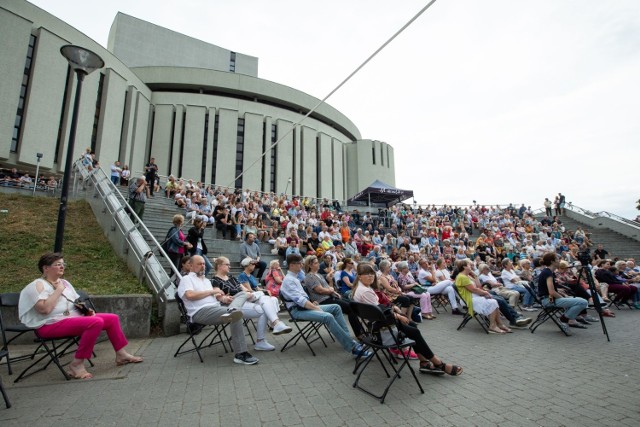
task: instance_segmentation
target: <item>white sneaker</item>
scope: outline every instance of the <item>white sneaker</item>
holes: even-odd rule
[[[256,342],[254,348],[257,351],[272,351],[276,348],[265,340],[264,340]]]
[[[286,334],[292,332],[292,328],[283,322],[279,321],[274,325],[273,330],[273,334],[275,335]]]
[[[229,323],[240,320],[244,317],[243,316],[242,312],[237,310],[233,308],[226,313],[221,316],[221,320],[225,323]]]

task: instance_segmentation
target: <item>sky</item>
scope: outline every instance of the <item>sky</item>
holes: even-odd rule
[[[384,141],[395,148],[396,187],[413,190],[418,204],[522,204],[540,208],[546,196],[552,200],[561,191],[570,203],[591,211],[607,211],[628,218],[637,217],[636,202],[640,196],[640,3],[636,0],[548,0],[526,1],[504,0],[438,0],[327,101],[352,120],[364,138]],[[113,19],[119,11],[221,47],[259,58],[258,77],[299,89],[321,100],[427,4],[428,0],[326,0],[320,1],[268,0],[183,0],[175,3],[162,0],[114,0],[94,2],[71,0],[32,0],[35,4],[73,26],[105,47]]]

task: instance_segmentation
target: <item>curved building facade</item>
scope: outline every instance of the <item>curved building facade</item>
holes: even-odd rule
[[[23,0],[12,0],[0,5],[0,27],[4,30],[0,43],[0,136],[0,164],[26,169],[36,165],[36,153],[42,153],[41,170],[59,173],[63,169],[77,79],[58,50],[65,44],[75,44],[96,52],[105,62],[105,67],[86,77],[83,86],[74,157],[79,157],[87,147],[92,148],[104,169],[117,160],[138,172],[154,156],[162,175],[173,175],[223,186],[344,200],[356,193],[376,179],[395,185],[393,148],[384,142],[362,139],[359,131],[350,119],[328,104],[319,105],[317,98],[287,86],[258,78],[258,59],[209,44],[121,13],[115,16],[106,49],[59,19]]]

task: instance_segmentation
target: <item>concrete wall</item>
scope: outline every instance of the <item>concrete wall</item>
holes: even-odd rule
[[[110,31],[108,42],[108,48],[129,67],[150,66],[174,66],[203,68],[229,72],[231,51],[153,24],[120,12],[116,15]],[[235,72],[252,76],[258,76],[258,58],[235,52]],[[148,42],[153,39],[153,43]]]
[[[0,146],[0,159],[8,159],[10,155],[10,142],[12,137],[19,101],[21,85],[23,78],[26,57],[29,44],[29,37],[31,33],[31,23],[25,19],[0,8],[0,28],[2,28],[2,43],[0,43],[0,76],[0,120],[0,134],[3,142]],[[52,162],[53,147],[49,153],[49,162]]]

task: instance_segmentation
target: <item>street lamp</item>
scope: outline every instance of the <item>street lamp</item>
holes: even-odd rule
[[[54,252],[62,252],[68,193],[70,176],[72,167],[73,153],[76,135],[80,101],[83,81],[85,76],[98,69],[104,67],[104,61],[95,53],[87,49],[78,46],[70,45],[65,45],[60,48],[61,55],[66,58],[69,64],[75,72],[78,80],[77,84],[69,138],[61,191],[61,195],[55,239]]]
[[[287,194],[289,185],[291,184],[292,180],[291,176],[290,178],[289,176],[288,180],[285,190],[285,197]]]
[[[36,154],[37,160],[37,164],[35,176],[33,192],[32,195],[35,195],[36,188],[37,188],[40,163],[40,159],[44,156],[43,155],[42,153],[38,153]]]

